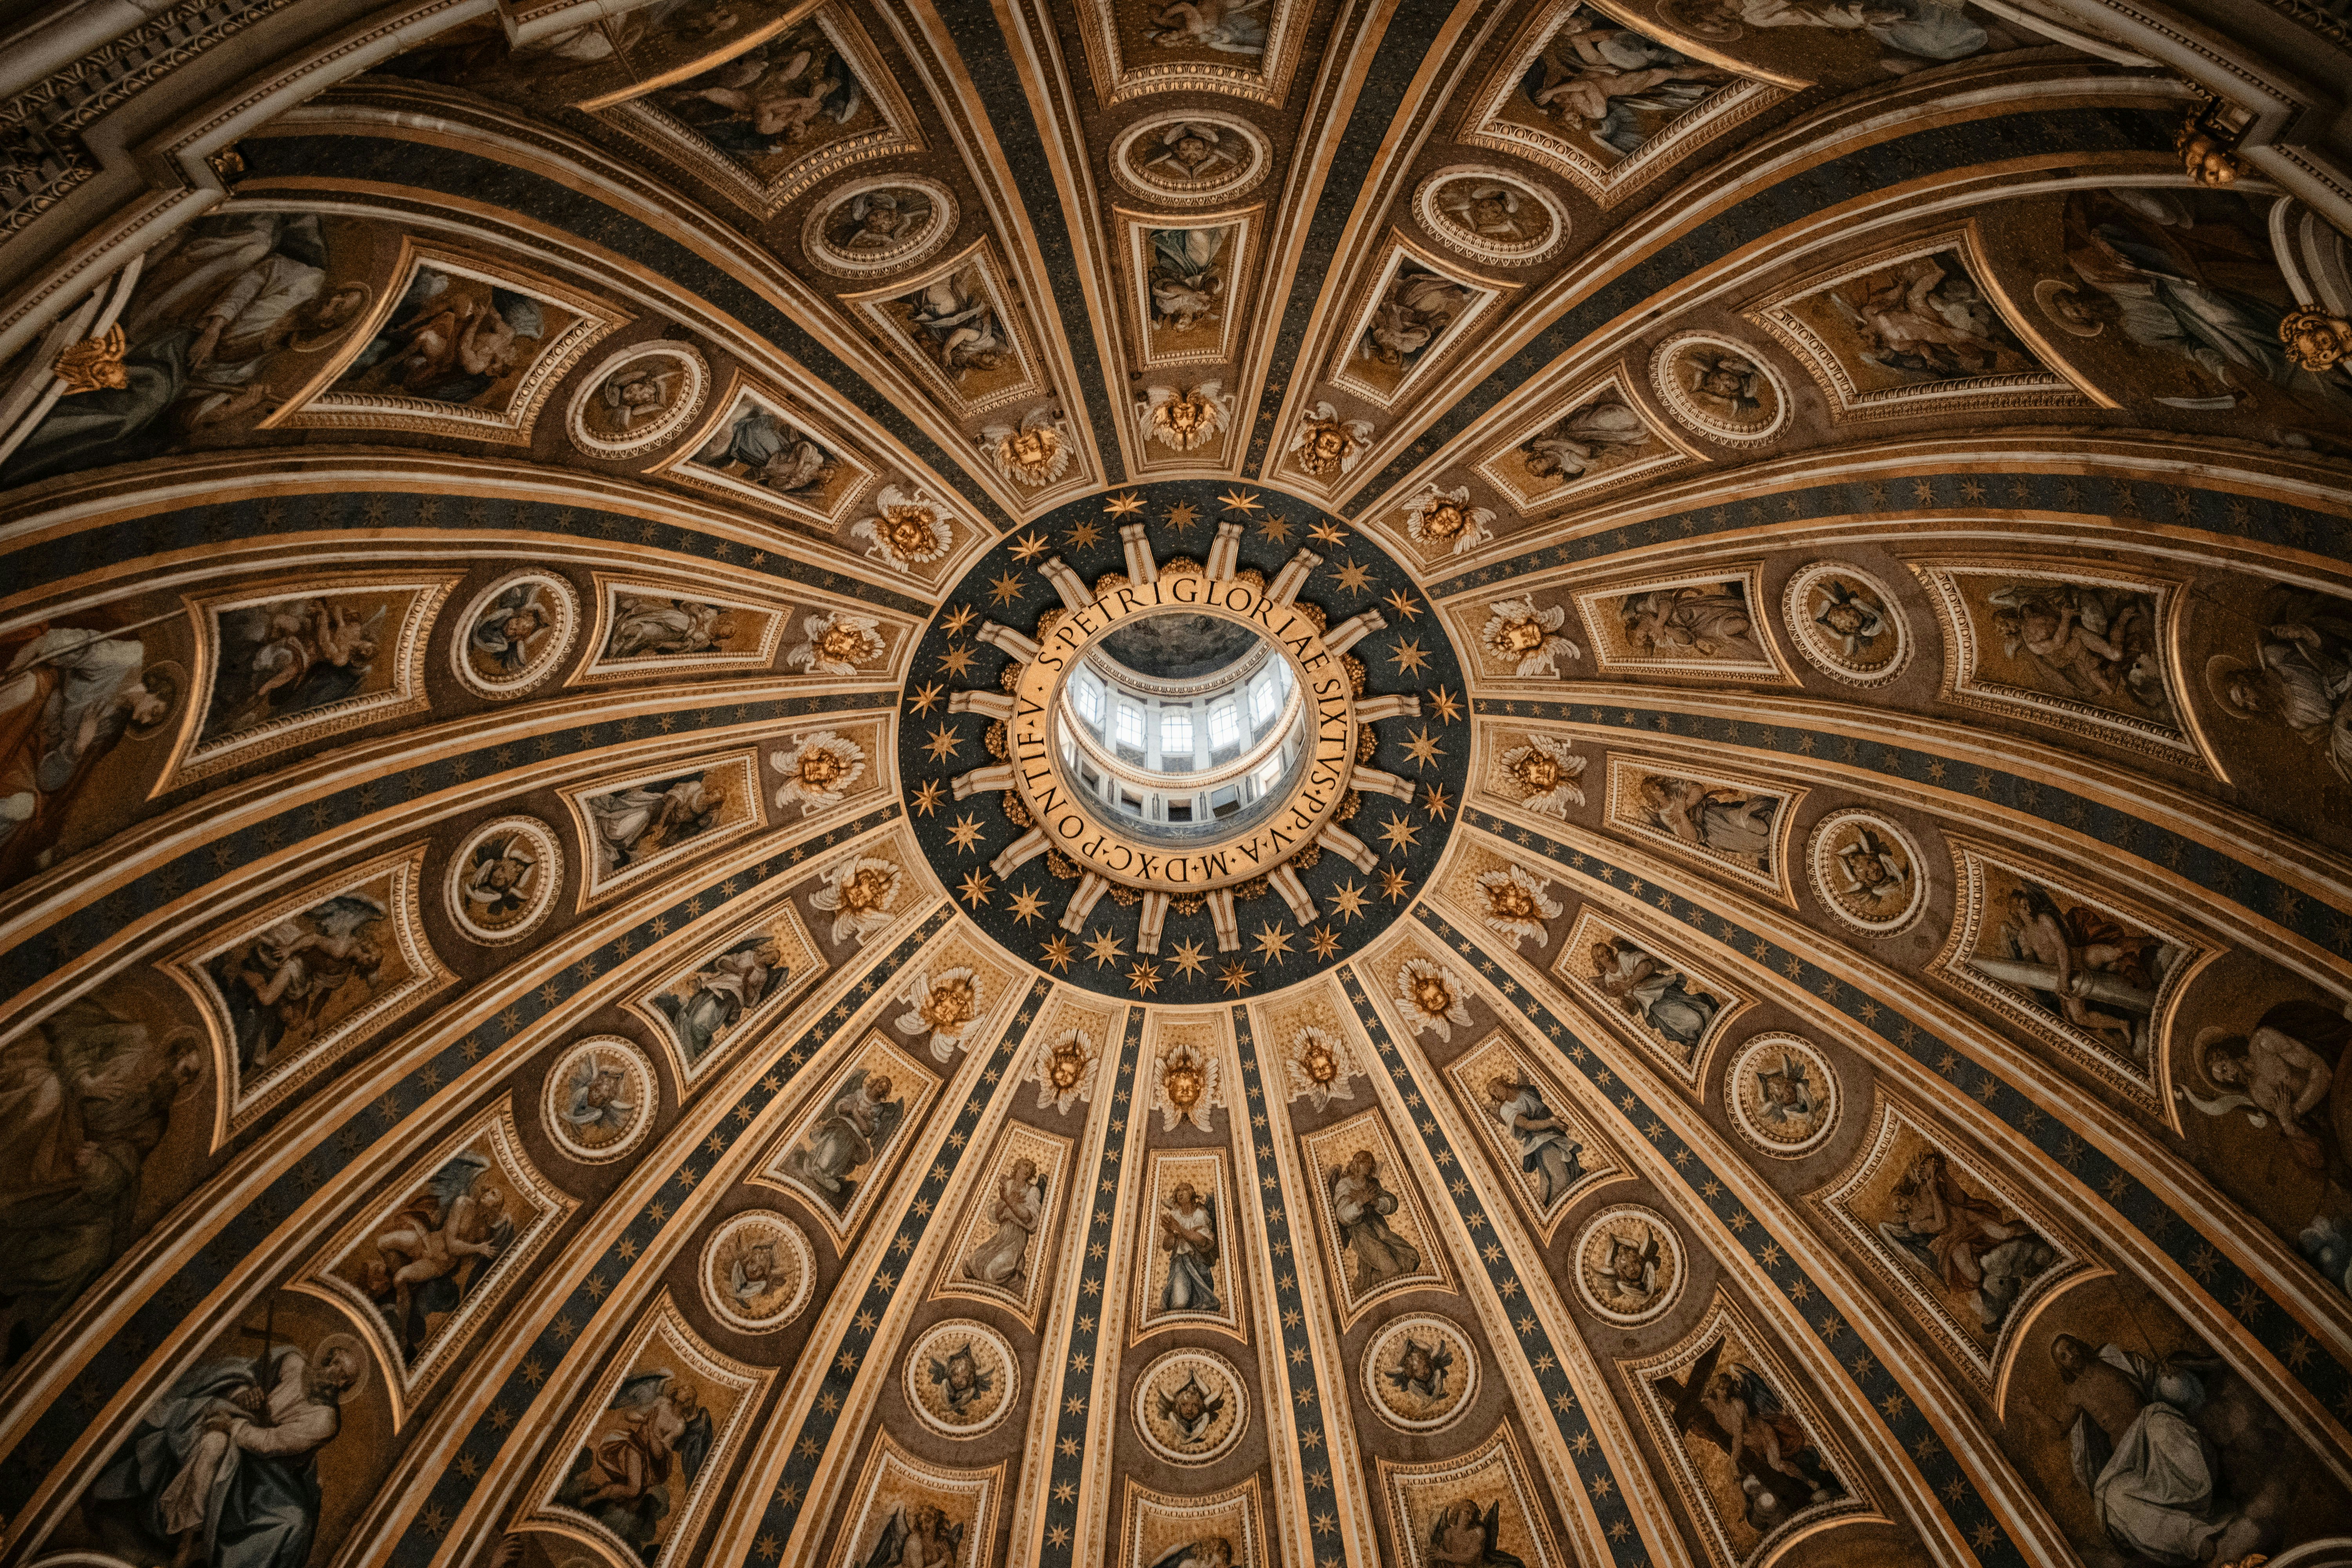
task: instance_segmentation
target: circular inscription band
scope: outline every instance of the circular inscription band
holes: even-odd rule
[[[1348,670],[1326,647],[1307,615],[1243,581],[1189,573],[1117,588],[1058,618],[1019,678],[1009,735],[1017,789],[1050,846],[1108,880],[1135,888],[1177,894],[1207,892],[1268,873],[1314,842],[1346,796],[1359,729]],[[1272,642],[1291,663],[1307,700],[1312,750],[1287,796],[1247,830],[1233,837],[1205,837],[1197,847],[1129,837],[1102,824],[1082,805],[1053,741],[1053,720],[1062,683],[1091,646],[1138,617],[1169,611],[1212,615],[1244,624]]]

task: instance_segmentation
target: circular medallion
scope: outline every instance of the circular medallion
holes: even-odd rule
[[[1211,1351],[1187,1347],[1162,1354],[1147,1366],[1136,1384],[1134,1420],[1147,1446],[1158,1456],[1177,1465],[1194,1466],[1208,1464],[1232,1451],[1249,1426],[1249,1407],[1243,1380],[1232,1363]]]
[[[1132,489],[1058,508],[973,563],[914,652],[898,761],[919,843],[975,922],[1020,960],[1104,994],[1182,1006],[1280,987],[1325,971],[1388,926],[1436,867],[1466,780],[1470,746],[1461,666],[1444,629],[1402,565],[1350,526],[1280,493],[1186,479]]]
[[[569,651],[583,620],[576,593],[563,577],[546,571],[527,571],[502,577],[474,597],[457,621],[451,647],[452,667],[461,684],[477,694],[500,700],[520,696],[548,676]]]
[[[1545,260],[1568,238],[1570,220],[1556,198],[1549,192],[1502,169],[1461,164],[1440,170],[1423,182],[1415,195],[1415,211],[1425,230],[1461,255],[1486,262],[1524,266]]]
[[[1453,1424],[1471,1406],[1478,1384],[1478,1357],[1475,1348],[1456,1326],[1442,1317],[1422,1314],[1400,1318],[1379,1330],[1368,1345],[1363,1361],[1363,1379],[1373,1410],[1391,1426],[1410,1433],[1431,1433]]]
[[[1617,1205],[1598,1212],[1580,1230],[1573,1247],[1578,1293],[1586,1306],[1603,1320],[1623,1327],[1653,1321],[1665,1312],[1679,1296],[1686,1271],[1681,1243],[1670,1224],[1655,1212],[1634,1205]]]
[[[709,392],[710,374],[702,355],[690,344],[672,340],[653,340],[619,350],[583,380],[569,405],[567,426],[572,441],[583,453],[601,458],[625,458],[647,452],[668,439],[701,410]]]
[[[938,249],[954,231],[959,210],[951,192],[935,182],[912,175],[895,174],[865,178],[842,185],[814,206],[804,222],[802,237],[804,253],[821,268],[840,277],[871,277],[898,271],[916,265]]]
[[[1808,846],[1809,870],[1815,892],[1834,916],[1851,927],[1871,936],[1888,937],[1906,928],[1925,907],[1927,889],[1920,853],[1907,834],[1880,815],[1862,810],[1842,810],[1824,818],[1813,828]]]
[[[720,1321],[741,1331],[754,1333],[772,1331],[791,1322],[808,1304],[814,1287],[814,1257],[809,1242],[796,1225],[778,1213],[754,1209],[732,1215],[714,1231],[701,1251],[699,1276],[704,1302]]]
[[[561,1057],[543,1082],[541,1120],[549,1135],[565,1154],[586,1164],[617,1160],[635,1147],[652,1129],[659,1093],[651,1065],[634,1043],[622,1037],[604,1036],[579,1042]]]
[[[1738,1049],[1726,1071],[1725,1092],[1736,1129],[1750,1144],[1777,1158],[1798,1158],[1821,1147],[1834,1130],[1841,1107],[1837,1079],[1819,1049],[1798,1035],[1769,1032],[1752,1037]]]
[[[1905,665],[1910,651],[1906,621],[1892,594],[1876,577],[1834,562],[1815,562],[1801,568],[1789,582],[1783,599],[1783,618],[1792,639],[1805,660],[1839,681],[1860,687],[1875,687],[1894,679]]]
[[[501,945],[520,940],[537,927],[552,909],[564,881],[565,858],[554,832],[535,817],[515,816],[499,819],[473,832],[452,858],[444,888],[451,919],[467,936],[484,945]]]
[[[1777,373],[1743,345],[1730,340],[1702,333],[1681,333],[1660,343],[1651,360],[1652,386],[1675,416],[1686,426],[1728,447],[1753,447],[1766,444],[1788,421],[1791,405]]]
[[[969,1320],[951,1320],[936,1324],[916,1339],[907,1353],[902,1378],[907,1403],[921,1423],[942,1436],[958,1439],[978,1436],[994,1426],[1013,1408],[1019,1391],[1019,1367],[1011,1344],[989,1325]]]
[[[1204,205],[1236,196],[1258,184],[1271,165],[1270,149],[1261,132],[1244,121],[1222,114],[1195,113],[1153,119],[1128,130],[1114,143],[1110,160],[1113,173],[1131,192],[1179,206]]]

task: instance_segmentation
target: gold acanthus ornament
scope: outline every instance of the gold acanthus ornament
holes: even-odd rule
[[[121,390],[130,384],[124,360],[128,343],[122,327],[117,322],[101,336],[69,343],[58,352],[51,366],[55,375],[66,384],[62,395],[69,396],[103,390]]]

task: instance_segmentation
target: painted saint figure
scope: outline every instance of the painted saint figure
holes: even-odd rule
[[[1359,1148],[1330,1177],[1331,1200],[1343,1247],[1352,1251],[1355,1261],[1355,1289],[1360,1293],[1419,1270],[1422,1261],[1419,1250],[1390,1226],[1387,1217],[1397,1213],[1401,1200],[1381,1184],[1371,1151]]]
[[[891,1098],[893,1086],[888,1077],[862,1067],[850,1071],[838,1092],[812,1126],[803,1143],[784,1157],[784,1172],[817,1188],[831,1199],[837,1212],[845,1212],[857,1185],[853,1178],[877,1158],[906,1115],[905,1100]]]
[[[1160,1305],[1163,1310],[1221,1311],[1222,1306],[1214,1287],[1214,1268],[1220,1247],[1213,1205],[1187,1181],[1178,1180],[1171,1188],[1158,1215],[1160,1249],[1169,1256],[1168,1276],[1161,1291]]]
[[[865,1558],[863,1568],[950,1568],[956,1561],[967,1526],[961,1522],[950,1522],[940,1508],[916,1503],[894,1510],[874,1549]]]
[[[1499,1536],[1501,1509],[1499,1497],[1487,1502],[1483,1510],[1474,1498],[1459,1498],[1443,1506],[1433,1523],[1428,1544],[1431,1563],[1446,1568],[1526,1568],[1523,1559],[1500,1548]]]
[[[1779,797],[1672,775],[1644,774],[1637,787],[1638,798],[1659,827],[1683,841],[1749,862],[1759,870],[1771,869],[1776,823],[1780,803]]]
[[[2218,1369],[2218,1362],[2179,1357],[2157,1362],[2111,1342],[2095,1348],[2073,1334],[2054,1335],[2049,1350],[2063,1384],[2065,1405],[2076,1414],[2067,1436],[2076,1480],[2090,1493],[2106,1535],[2121,1549],[2168,1568],[2238,1561],[2261,1540],[2261,1526],[2242,1514],[2218,1509],[2215,1451],[2190,1418],[2207,1399],[2201,1374]]]
[[[609,1405],[605,1416],[574,1459],[553,1500],[587,1514],[635,1549],[646,1563],[653,1562],[671,1516],[685,1499],[714,1441],[711,1413],[701,1405],[696,1386],[666,1368],[656,1368],[627,1377]]]
[[[1503,1128],[1520,1152],[1523,1171],[1534,1178],[1539,1188],[1539,1205],[1547,1208],[1565,1194],[1583,1174],[1580,1163],[1581,1145],[1570,1137],[1567,1125],[1549,1111],[1538,1085],[1505,1073],[1489,1078],[1486,1092]]]
[[[74,800],[91,772],[125,738],[142,739],[161,731],[182,694],[184,679],[174,664],[149,665],[144,646],[137,637],[39,625],[24,633],[0,676],[0,887],[45,868],[65,826]]]
[[[412,1356],[426,1336],[431,1317],[455,1310],[498,1257],[512,1243],[516,1228],[502,1190],[488,1179],[488,1157],[467,1151],[449,1160],[424,1188],[412,1196],[374,1244],[382,1263],[370,1271],[367,1284],[404,1352]]]
[[[467,636],[477,668],[485,667],[498,677],[516,677],[525,671],[532,654],[532,647],[554,624],[554,618],[542,603],[543,584],[526,582],[509,587],[484,608]]]
[[[1597,986],[1620,1003],[1623,1010],[1685,1053],[1696,1050],[1723,1005],[1720,1000],[1704,989],[1695,989],[1681,972],[1621,937],[1597,942],[1591,948],[1592,980]]]
[[[2005,1214],[1998,1204],[1972,1194],[1963,1186],[1942,1152],[1928,1148],[1915,1156],[1889,1195],[1890,1218],[1877,1224],[1877,1232],[1887,1244],[1939,1279],[1953,1298],[1972,1309],[1984,1332],[1996,1332],[2024,1289],[2056,1261],[2056,1251],[2018,1216]]]
[[[683,989],[666,989],[652,1000],[672,1024],[688,1064],[697,1062],[710,1050],[722,1034],[757,1006],[772,986],[781,986],[792,977],[790,968],[782,963],[781,949],[772,938],[751,939],[725,952],[679,983]]]
[[[989,1285],[1021,1289],[1026,1271],[1029,1244],[1043,1218],[1045,1185],[1031,1158],[1016,1158],[1010,1169],[998,1176],[983,1210],[984,1217],[997,1227],[993,1235],[982,1241],[964,1260],[963,1271],[968,1279]]]

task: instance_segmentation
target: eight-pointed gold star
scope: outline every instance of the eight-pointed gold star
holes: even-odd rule
[[[1102,531],[1098,524],[1090,520],[1085,520],[1073,526],[1066,537],[1072,548],[1084,548],[1091,546],[1102,537]]]
[[[1008,911],[1024,926],[1042,916],[1043,899],[1034,886],[1025,885],[1012,893]]]
[[[1340,938],[1328,924],[1316,929],[1309,944],[1317,959],[1327,961],[1333,957],[1340,946]]]
[[[1404,749],[1419,769],[1437,761],[1445,754],[1437,739],[1423,726],[1412,734]]]
[[[945,693],[943,683],[929,683],[908,696],[908,704],[911,710],[917,716],[929,716],[930,710],[941,700]]]
[[[1393,646],[1390,656],[1393,663],[1403,672],[1416,672],[1423,668],[1428,661],[1428,655],[1419,645],[1417,639],[1402,639]]]
[[[1033,561],[1050,548],[1049,541],[1041,533],[1034,531],[1025,536],[1013,542],[1011,552],[1014,558],[1025,564]]]
[[[1360,918],[1367,902],[1366,894],[1369,889],[1356,885],[1350,879],[1335,889],[1331,896],[1331,904],[1335,915],[1352,921]]]
[[[1329,545],[1335,545],[1344,542],[1349,536],[1347,531],[1327,519],[1318,521],[1309,529],[1309,536],[1317,542]]]
[[[961,740],[950,727],[943,723],[937,727],[924,746],[935,761],[946,761],[957,756]]]
[[[1252,936],[1262,957],[1277,961],[1283,960],[1289,952],[1290,933],[1275,926],[1271,921],[1262,923],[1261,931]]]
[[[957,818],[950,830],[950,837],[960,852],[970,852],[982,836],[984,829],[971,814],[964,814]]]
[[[1453,802],[1443,788],[1434,784],[1428,784],[1426,788],[1425,809],[1432,817],[1442,820],[1447,816],[1453,806]]]
[[[1220,499],[1223,510],[1242,511],[1245,514],[1257,509],[1260,503],[1255,493],[1243,492],[1237,489],[1224,494]]]
[[[1349,558],[1335,571],[1334,575],[1339,586],[1352,594],[1361,594],[1369,585],[1370,574],[1368,569]]]
[[[1278,516],[1269,512],[1267,517],[1259,521],[1259,531],[1261,536],[1279,544],[1287,542],[1293,525]]]
[[[1172,955],[1172,961],[1181,973],[1188,977],[1200,973],[1205,968],[1204,949],[1197,941],[1188,940],[1178,944]]]
[[[1041,945],[1040,963],[1058,972],[1066,971],[1075,956],[1071,942],[1066,935],[1057,934]]]
[[[967,678],[977,650],[972,645],[952,644],[940,658],[940,668],[959,679]]]
[[[1198,510],[1191,502],[1181,502],[1171,508],[1166,520],[1167,524],[1181,535],[1198,520]]]
[[[1386,602],[1409,623],[1417,618],[1422,607],[1408,595],[1401,590],[1391,590],[1386,598]]]
[[[991,580],[991,597],[1000,605],[1010,604],[1018,601],[1023,595],[1024,589],[1022,581],[1013,574],[1003,573]]]
[[[969,605],[958,605],[942,620],[942,628],[951,636],[962,632],[978,616],[977,610]]]
[[[1223,963],[1221,972],[1221,979],[1228,994],[1237,993],[1245,989],[1255,973],[1248,970],[1239,960]]]
[[[1122,494],[1107,497],[1105,510],[1108,515],[1115,517],[1127,517],[1143,510],[1144,502],[1139,492],[1130,490]]]
[[[918,813],[926,816],[934,814],[946,792],[940,780],[933,779],[925,782],[917,792],[912,802]]]
[[[1122,944],[1108,930],[1099,931],[1087,941],[1087,956],[1100,967],[1107,965],[1124,956]]]
[[[1380,830],[1381,836],[1388,838],[1391,849],[1401,852],[1416,845],[1418,827],[1393,813]]]
[[[1131,990],[1146,994],[1156,992],[1159,983],[1159,966],[1153,963],[1139,960],[1130,967],[1128,977]]]
[[[992,888],[992,880],[974,868],[966,877],[958,890],[960,896],[976,909],[987,902]]]
[[[1401,868],[1384,867],[1381,873],[1382,880],[1381,893],[1394,901],[1400,901],[1409,895],[1410,882]]]
[[[1432,713],[1443,722],[1450,724],[1458,721],[1462,710],[1461,701],[1442,686],[1427,696]]]

